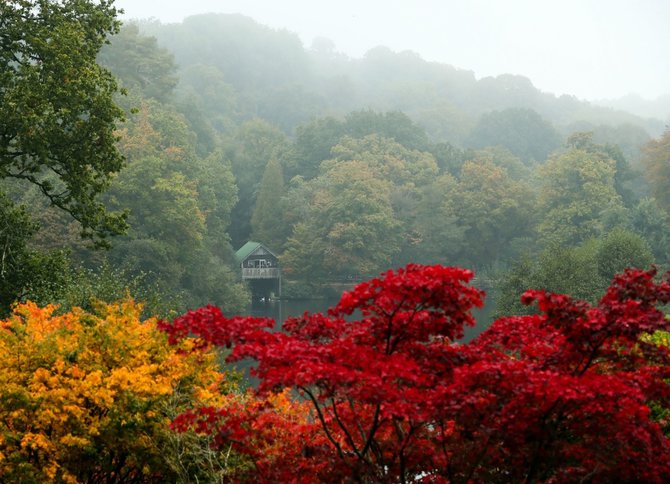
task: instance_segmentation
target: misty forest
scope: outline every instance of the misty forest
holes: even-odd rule
[[[111,0],[6,0],[0,10],[0,482],[668,482],[670,474],[670,322],[664,313],[670,292],[670,118],[657,119],[541,91],[521,74],[476,78],[473,72],[379,45],[358,59],[342,54],[330,40],[319,37],[308,47],[291,31],[273,29],[239,14],[201,14],[171,24],[153,20],[122,22]],[[287,301],[301,309],[276,322],[272,310]]]

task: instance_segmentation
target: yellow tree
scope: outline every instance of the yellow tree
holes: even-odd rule
[[[0,323],[0,481],[7,482],[151,482],[175,479],[185,462],[175,462],[175,454],[187,455],[187,438],[176,441],[169,428],[171,418],[191,405],[224,405],[227,383],[217,368],[214,352],[190,352],[191,340],[186,339],[183,347],[169,347],[164,335],[156,329],[156,320],[139,321],[141,306],[129,300],[111,305],[100,304],[94,314],[77,309],[58,316],[53,306],[41,308],[32,303],[18,305],[10,318]]]

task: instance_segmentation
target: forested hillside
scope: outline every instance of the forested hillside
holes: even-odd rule
[[[525,77],[505,75],[477,80],[471,72],[422,60],[417,54],[375,47],[361,59],[349,59],[323,38],[306,49],[294,33],[267,28],[242,15],[197,15],[177,24],[127,23],[100,52],[97,60],[113,73],[124,93],[115,95],[126,116],[115,132],[125,165],[101,198],[110,210],[127,213],[128,232],[113,239],[110,251],[92,251],[77,237],[77,224],[38,196],[37,191],[8,185],[7,191],[15,200],[35,209],[32,216],[40,227],[27,245],[38,254],[58,254],[62,284],[46,289],[34,282],[31,297],[55,299],[69,307],[100,291],[117,296],[127,287],[150,302],[154,311],[167,312],[212,302],[232,311],[242,309],[250,296],[233,267],[233,252],[249,240],[259,240],[278,254],[288,282],[286,295],[319,296],[328,282],[366,277],[409,262],[467,265],[503,289],[499,311],[510,309],[522,288],[532,283],[593,299],[615,272],[631,264],[668,263],[670,245],[663,169],[669,134],[661,135],[661,122],[538,91]],[[598,265],[601,251],[616,251],[616,262]],[[549,256],[564,251],[566,257]]]
[[[631,126],[644,127],[653,137],[661,134],[664,125],[658,120],[638,118],[625,112],[599,107],[569,96],[558,97],[538,91],[526,77],[506,74],[477,80],[472,72],[444,64],[427,62],[414,52],[394,52],[383,46],[370,49],[362,59],[351,59],[337,52],[336,46],[326,39],[317,39],[306,49],[294,33],[264,27],[248,17],[237,15],[208,14],[190,17],[178,24],[140,23],[142,32],[157,38],[160,44],[173,53],[181,71],[180,89],[202,102],[207,112],[217,117],[226,116],[237,122],[254,117],[263,117],[289,134],[299,125],[315,117],[330,115],[341,117],[352,111],[370,109],[381,112],[402,111],[423,127],[433,141],[449,141],[463,147],[487,142],[471,134],[483,114],[510,109],[531,109],[554,125],[564,135],[576,130],[602,130],[596,142],[614,141],[608,128],[619,128],[632,138],[641,133]]]

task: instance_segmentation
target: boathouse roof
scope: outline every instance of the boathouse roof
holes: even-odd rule
[[[240,264],[241,263],[257,251],[262,248],[274,257],[277,257],[273,252],[261,243],[252,241],[248,241],[248,242],[235,252],[235,258],[237,263]]]

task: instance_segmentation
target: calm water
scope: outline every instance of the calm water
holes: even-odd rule
[[[310,313],[324,313],[338,302],[338,299],[321,299],[317,300],[292,300],[267,302],[255,301],[248,307],[247,314],[258,317],[266,317],[282,322],[289,317],[302,315],[306,311]],[[494,298],[489,290],[485,302],[485,307],[474,311],[473,313],[477,322],[476,326],[472,328],[466,328],[464,342],[469,341],[480,333],[490,325],[492,321],[492,314],[494,307]]]
[[[265,302],[255,301],[248,307],[246,314],[257,317],[266,317],[282,322],[292,316],[300,316],[306,311],[310,313],[324,313],[338,302],[338,299],[321,299],[317,300],[292,300]],[[492,321],[492,314],[494,307],[494,297],[488,290],[484,308],[473,311],[477,324],[473,328],[465,328],[465,336],[461,341],[466,342],[470,341],[489,326]],[[249,370],[253,365],[252,360],[244,360],[233,365],[237,370],[242,372],[244,376],[243,386],[256,386],[259,382],[249,375]]]

